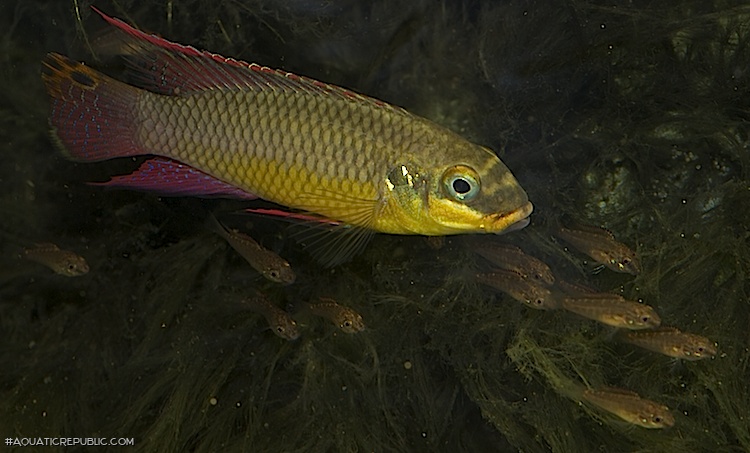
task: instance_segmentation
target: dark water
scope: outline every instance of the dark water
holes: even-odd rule
[[[85,165],[67,162],[46,137],[46,99],[39,76],[43,54],[55,50],[118,75],[118,65],[99,63],[87,50],[105,24],[88,10],[89,1],[10,1],[0,4],[0,148],[0,252],[0,432],[5,437],[133,437],[137,451],[644,451],[750,451],[749,333],[750,209],[748,110],[750,103],[750,8],[741,2],[624,2],[272,1],[95,2],[103,11],[179,42],[342,85],[410,109],[497,150],[525,187],[536,208],[529,227],[506,238],[549,263],[559,277],[646,302],[658,311],[664,324],[706,336],[719,344],[715,359],[681,363],[613,341],[612,330],[565,313],[530,311],[511,299],[476,286],[465,275],[483,264],[462,238],[450,238],[436,251],[423,238],[378,236],[361,256],[333,270],[323,270],[296,243],[285,238],[285,223],[251,217],[253,235],[283,252],[300,276],[294,285],[282,288],[262,280],[216,236],[202,226],[205,212],[242,206],[219,201],[164,198],[85,185],[133,167],[132,161]],[[326,295],[361,312],[368,329],[349,336],[317,318],[300,318],[302,338],[289,343],[271,334],[260,315],[247,311],[237,298],[259,289],[278,305]],[[561,219],[605,226],[638,251],[644,271],[637,276],[595,270],[551,238],[549,228]],[[644,430],[568,399],[560,389],[571,383],[627,388],[670,407],[677,421],[669,430]],[[85,277],[67,278],[18,259],[19,248],[48,241],[84,255],[92,269]]]

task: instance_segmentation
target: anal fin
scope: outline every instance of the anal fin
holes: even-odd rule
[[[91,185],[134,189],[155,193],[166,196],[182,196],[221,197],[251,200],[257,199],[257,196],[213,177],[213,176],[177,161],[165,158],[158,157],[144,161],[136,171],[131,174],[113,177],[110,181],[102,183],[90,183]]]

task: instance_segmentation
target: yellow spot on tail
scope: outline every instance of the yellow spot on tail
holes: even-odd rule
[[[43,61],[42,78],[50,96],[57,98],[62,98],[64,93],[63,86],[67,84],[72,84],[84,90],[92,90],[96,89],[100,81],[100,75],[94,70],[85,66],[84,64],[77,62],[57,53],[49,53]]]

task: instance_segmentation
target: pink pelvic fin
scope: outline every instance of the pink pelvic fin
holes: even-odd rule
[[[182,163],[169,159],[157,157],[146,161],[134,172],[128,175],[118,176],[113,177],[110,181],[102,183],[91,183],[92,185],[114,187],[128,188],[157,193],[166,196],[190,196],[235,198],[249,200],[258,199],[255,195],[238,188],[213,177],[208,174]]]

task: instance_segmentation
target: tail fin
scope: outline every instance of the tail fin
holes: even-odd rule
[[[136,104],[139,94],[138,89],[108,77],[82,64],[56,53],[49,53],[43,62],[42,78],[51,99],[51,110],[49,119],[53,137],[71,159],[83,161],[99,161],[119,157],[147,154],[137,143],[135,117]]]

